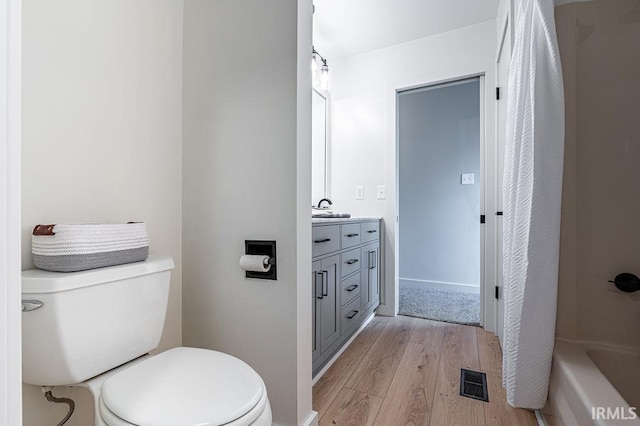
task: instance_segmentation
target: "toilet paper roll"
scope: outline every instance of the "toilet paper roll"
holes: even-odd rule
[[[270,269],[272,265],[268,264],[269,256],[265,255],[243,255],[240,259],[239,263],[241,268],[246,271],[257,272],[268,272]]]

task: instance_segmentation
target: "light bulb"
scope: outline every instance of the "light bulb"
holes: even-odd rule
[[[330,88],[330,80],[329,69],[326,63],[322,65],[320,73],[320,88],[325,91],[328,91]]]

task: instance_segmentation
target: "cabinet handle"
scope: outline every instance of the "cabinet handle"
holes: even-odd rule
[[[351,234],[346,234],[346,237],[350,238],[352,237],[356,237],[360,235],[357,233],[353,233]]]
[[[356,284],[352,285],[346,288],[347,293],[348,292],[351,292],[358,288],[358,285],[354,285]]]
[[[355,264],[355,263],[359,262],[359,259],[352,259],[346,262],[349,265]]]
[[[371,255],[375,252],[371,251],[368,251],[368,269],[374,269],[375,267],[373,263]]]
[[[322,271],[323,279],[322,278],[323,290],[323,296],[328,296],[328,283],[329,275],[328,271]],[[324,274],[328,275],[327,276],[327,280],[325,282],[324,278]],[[325,283],[326,285],[327,290],[325,292],[324,286],[325,288]]]
[[[351,319],[355,317],[359,312],[358,310],[353,310],[355,311],[351,311],[347,317],[349,319]]]
[[[330,242],[331,240],[330,238],[326,238],[324,239],[318,240],[314,240],[314,243],[318,244],[321,243]]]
[[[373,252],[373,257],[375,262],[374,263],[374,269],[378,267],[378,263],[377,250],[376,250],[374,251]]]
[[[371,234],[373,233],[377,233],[377,230],[368,230],[367,232]]]
[[[324,277],[323,274],[319,273],[315,272],[317,273],[314,273],[315,278],[314,281],[314,291],[316,295],[318,294],[317,291],[317,278],[320,274],[322,281],[324,281]],[[315,296],[319,299],[323,299],[324,297],[322,293],[318,296]],[[324,288],[324,284],[322,284],[322,289]]]

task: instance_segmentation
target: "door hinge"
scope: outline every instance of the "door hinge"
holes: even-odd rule
[[[485,219],[485,215],[480,215],[480,222],[481,224],[485,224],[486,220]]]
[[[496,87],[496,100],[500,100],[500,87]]]
[[[495,286],[495,299],[499,299],[499,286]]]

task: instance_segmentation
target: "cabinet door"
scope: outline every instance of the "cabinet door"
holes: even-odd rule
[[[377,306],[379,303],[379,295],[380,291],[379,286],[379,244],[377,241],[376,243],[365,246],[361,249],[362,268],[361,272],[362,280],[361,299],[362,297],[362,309],[364,313],[373,306]]]
[[[379,242],[378,242],[370,246],[372,251],[371,256],[371,260],[372,264],[369,270],[369,280],[370,296],[372,305],[376,307],[379,305],[380,297],[379,267],[380,255],[380,246]]]
[[[372,303],[370,284],[370,268],[372,264],[372,249],[373,245],[370,244],[361,248],[361,291],[362,311],[365,312],[371,307]]]
[[[340,337],[340,330],[339,317],[340,313],[338,293],[339,289],[339,262],[340,256],[338,255],[321,260],[321,269],[319,270],[318,281],[320,285],[316,308],[319,312],[319,327],[316,331],[319,335],[320,352],[323,352]]]
[[[311,278],[312,290],[312,360],[315,360],[320,354],[320,339],[319,341],[320,334],[318,331],[320,323],[318,305],[322,296],[321,292],[322,292],[320,281],[321,261],[312,262],[312,274]]]

